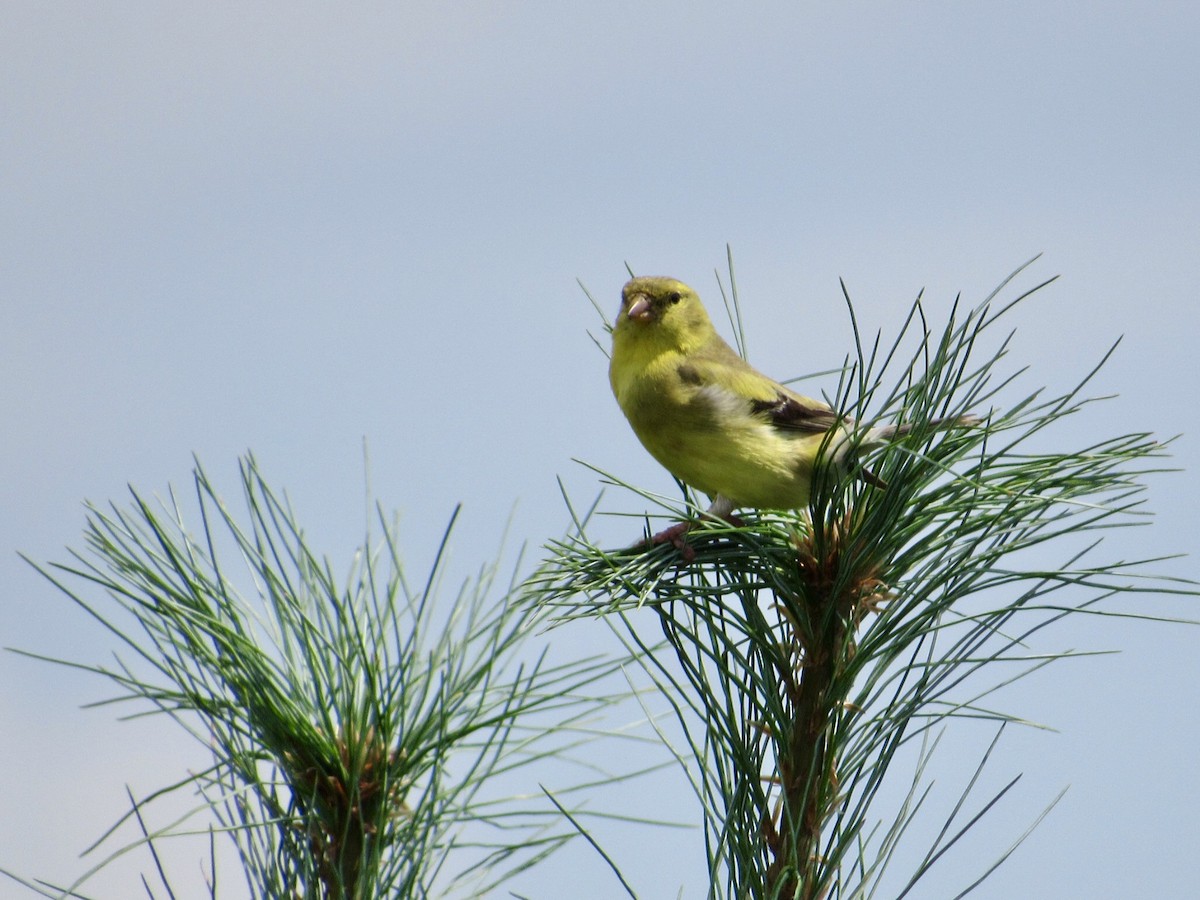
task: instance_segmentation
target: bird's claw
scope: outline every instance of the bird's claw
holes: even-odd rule
[[[678,550],[686,563],[694,562],[696,554],[694,549],[685,539],[686,535],[696,526],[696,521],[684,521],[675,524],[653,535],[642,543],[650,548],[669,543]],[[745,527],[744,521],[739,517],[731,514],[715,515],[705,514],[704,518],[725,523],[737,528]]]
[[[691,521],[677,523],[650,537],[647,542],[651,547],[666,543],[673,545],[683,557],[685,562],[690,563],[695,560],[695,551],[684,538],[694,525]]]

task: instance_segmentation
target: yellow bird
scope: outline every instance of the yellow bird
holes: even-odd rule
[[[613,394],[640,441],[658,462],[682,481],[713,499],[708,514],[727,519],[736,508],[791,509],[807,506],[816,465],[833,464],[849,472],[857,463],[857,455],[909,433],[912,424],[883,424],[863,428],[819,400],[802,396],[753,369],[718,335],[696,292],[681,282],[667,277],[638,277],[623,286],[621,309],[615,322],[609,375]],[[976,416],[926,422],[926,427],[953,427],[977,424]],[[871,484],[883,484],[864,468],[860,475]],[[665,532],[654,540],[675,540],[679,535]]]

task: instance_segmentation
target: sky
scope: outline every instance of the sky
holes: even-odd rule
[[[11,1],[0,10],[0,591],[0,645],[93,663],[111,659],[114,641],[20,559],[61,560],[82,543],[83,501],[125,503],[129,484],[149,494],[187,483],[194,457],[234,496],[238,457],[250,449],[334,562],[347,560],[361,537],[366,491],[399,516],[409,558],[420,569],[456,504],[464,504],[452,558],[466,572],[495,555],[504,529],[530,560],[569,523],[558,483],[587,500],[601,487],[579,458],[652,490],[671,492],[671,480],[640,448],[609,394],[598,320],[579,283],[614,316],[626,271],[677,276],[713,299],[731,246],[752,361],[779,378],[837,367],[852,340],[838,279],[844,279],[861,323],[887,331],[923,288],[932,315],[945,314],[956,295],[977,303],[1012,269],[1043,253],[1020,285],[1062,277],[1017,313],[1013,358],[1037,384],[1069,388],[1122,336],[1121,346],[1091,387],[1115,398],[1064,424],[1054,437],[1067,450],[1133,430],[1171,438],[1176,473],[1150,479],[1153,524],[1115,537],[1118,559],[1194,553],[1200,447],[1187,411],[1200,385],[1194,347],[1200,331],[1200,11],[1194,3],[795,3],[383,4],[73,4]],[[949,896],[990,848],[1006,846],[1064,786],[1067,796],[976,897],[1190,897],[1198,880],[1200,630],[1107,619],[1069,622],[1059,646],[1121,652],[1053,666],[1006,695],[1009,707],[1057,729],[1007,735],[994,763],[999,773],[1025,772],[1016,800],[976,855],[961,857],[916,896]],[[0,868],[66,881],[91,865],[77,855],[126,809],[125,786],[144,793],[203,763],[203,750],[163,720],[116,721],[105,684],[80,672],[0,653]],[[607,835],[641,897],[702,897],[701,835],[616,829]],[[582,846],[551,860],[525,891],[550,898],[564,877],[580,880],[575,897],[618,896],[604,864]],[[132,897],[145,858],[127,858],[92,882],[94,897]],[[678,819],[696,817],[685,790],[663,782],[661,808]],[[1147,596],[1145,612],[1200,619],[1189,601]],[[1179,578],[1198,575],[1196,556],[1156,567]],[[622,541],[620,522],[601,523],[599,537]],[[194,874],[201,848],[172,862]],[[640,512],[636,497],[608,497],[623,511]]]

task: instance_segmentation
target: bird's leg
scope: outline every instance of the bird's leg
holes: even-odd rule
[[[744,521],[732,514],[735,506],[733,501],[722,495],[717,495],[703,515],[707,518],[723,521],[735,527],[744,527]]]

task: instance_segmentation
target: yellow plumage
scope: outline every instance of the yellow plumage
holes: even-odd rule
[[[816,462],[849,466],[855,453],[879,445],[909,431],[910,425],[881,425],[859,430],[852,420],[841,418],[824,402],[800,395],[753,369],[717,333],[697,294],[684,283],[665,277],[644,277],[631,280],[622,289],[622,306],[613,329],[610,381],[615,397],[641,443],[673,475],[714,499],[710,512],[726,517],[736,507],[791,509],[807,505]],[[933,427],[973,424],[973,416],[946,422],[930,422]]]

